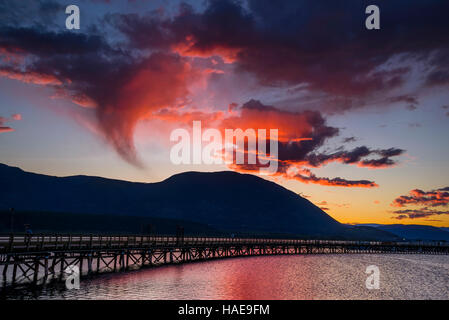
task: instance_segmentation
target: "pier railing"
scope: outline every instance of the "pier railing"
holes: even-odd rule
[[[323,240],[283,239],[251,238],[219,237],[184,237],[156,235],[88,235],[64,234],[54,235],[44,234],[24,235],[20,234],[18,235],[0,235],[0,253],[24,253],[50,251],[88,250],[97,249],[116,249],[139,248],[181,246],[193,246],[200,245],[204,246],[221,245],[285,245],[289,246],[300,245],[333,246],[372,246],[417,247],[434,247],[449,248],[449,242],[437,241],[392,242],[370,241]]]
[[[223,237],[207,237],[144,235],[115,235],[35,234],[31,235],[19,234],[0,235],[0,277],[4,286],[26,282],[34,284],[42,284],[52,280],[63,280],[67,269],[79,268],[80,277],[103,272],[114,272],[166,264],[184,263],[199,260],[249,256],[298,254],[343,254],[368,253],[449,254],[449,242],[394,242],[326,240],[282,239]]]

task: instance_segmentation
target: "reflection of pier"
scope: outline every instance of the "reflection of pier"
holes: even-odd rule
[[[27,282],[37,284],[41,284],[51,280],[63,280],[65,269],[70,266],[78,266],[83,276],[108,271],[113,272],[159,265],[229,257],[293,254],[332,254],[371,253],[412,253],[435,254],[449,254],[449,244],[445,243],[425,242],[387,242],[277,239],[245,238],[184,237],[180,234],[176,236],[120,236],[36,235],[31,236],[23,235],[0,236],[0,268],[3,285],[10,285]]]

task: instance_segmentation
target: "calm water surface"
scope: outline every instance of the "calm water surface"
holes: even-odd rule
[[[370,255],[359,254],[349,255],[271,256],[227,259],[148,269],[119,274],[105,274],[90,280],[82,281],[80,290],[46,289],[37,293],[9,297],[12,298],[63,299],[449,299],[449,256],[413,255]],[[364,284],[368,275],[364,272],[369,265],[377,265],[380,270],[380,290],[368,290]]]

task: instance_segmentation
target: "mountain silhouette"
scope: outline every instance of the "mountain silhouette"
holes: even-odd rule
[[[370,226],[374,227],[380,230],[386,231],[390,233],[394,234],[403,239],[414,241],[426,241],[430,240],[435,241],[449,241],[449,228],[440,228],[432,226],[424,225],[414,225],[392,224],[388,225],[378,224],[371,224]]]
[[[175,175],[163,181],[154,183],[141,183],[86,176],[56,177],[26,172],[18,168],[0,164],[0,211],[15,207],[15,211],[38,212],[69,213],[116,216],[140,217],[153,217],[184,220],[202,224],[214,229],[231,232],[269,234],[286,234],[312,237],[335,238],[349,238],[395,240],[395,236],[387,232],[373,228],[349,226],[339,223],[309,201],[295,193],[279,185],[256,176],[228,171],[208,173],[198,172],[187,172]]]

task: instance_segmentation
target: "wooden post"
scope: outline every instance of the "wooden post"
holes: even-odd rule
[[[65,255],[66,254],[62,253],[60,259],[60,273],[59,277],[62,279],[64,273],[64,269]]]
[[[35,259],[34,276],[33,280],[33,284],[36,285],[38,281],[39,264],[39,257],[36,257]]]
[[[89,253],[88,256],[88,275],[91,275],[92,273],[92,253]]]
[[[11,256],[9,255],[7,255],[7,260],[5,266],[4,264],[3,273],[3,278],[6,279],[7,271],[10,259],[11,259]]]
[[[56,259],[57,259],[56,255],[53,255],[52,258],[52,263],[50,268],[49,271],[52,272],[52,277],[54,280],[56,273],[56,269],[55,271],[56,263]]]
[[[146,254],[144,249],[143,251],[142,249],[141,254],[141,267],[143,267],[145,263]]]
[[[26,251],[29,251],[29,247],[32,237],[31,235],[25,235],[25,241],[26,247]]]
[[[16,280],[17,271],[17,267],[18,265],[14,256],[13,274],[12,279],[12,283],[14,284]]]
[[[46,283],[48,276],[49,271],[48,268],[48,256],[45,256],[44,264],[45,268],[44,281],[44,283]]]
[[[100,270],[101,258],[102,251],[101,250],[97,252],[97,271],[95,272],[99,273]]]
[[[84,255],[82,254],[80,254],[80,259],[79,257],[80,263],[80,267],[79,265],[80,272],[79,274],[81,278],[82,277],[83,271],[83,265]]]
[[[10,236],[9,243],[8,248],[9,246],[8,250],[9,252],[13,252],[14,236],[12,233]]]
[[[45,238],[44,234],[41,239],[40,248],[40,250],[43,250]]]
[[[126,265],[125,270],[128,270],[129,266],[129,254],[130,254],[129,250],[127,250],[126,255]]]

